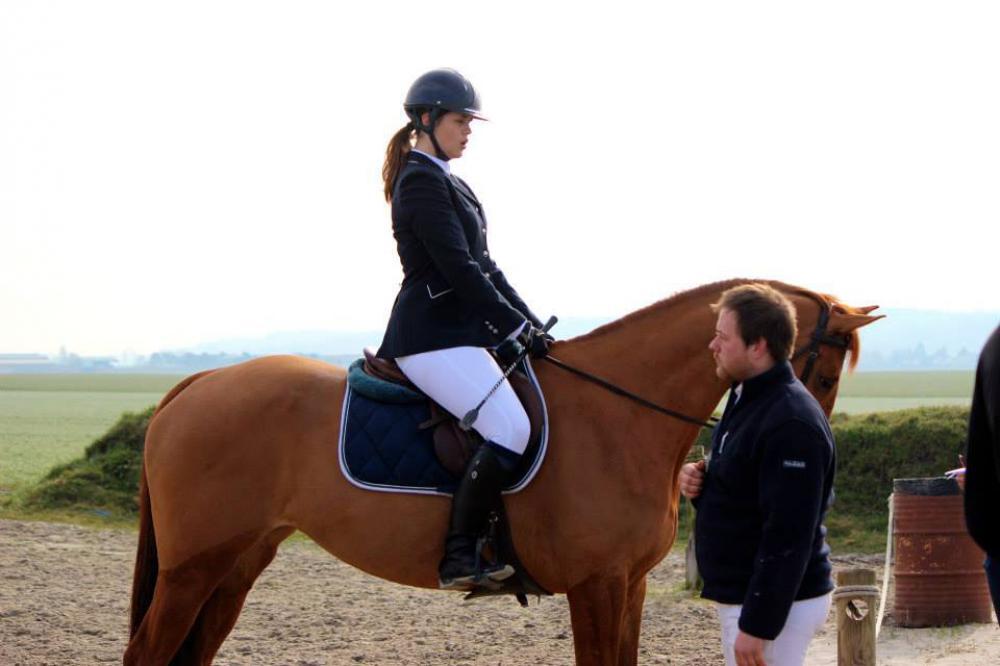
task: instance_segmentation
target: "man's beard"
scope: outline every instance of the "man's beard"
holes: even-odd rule
[[[738,384],[744,380],[735,375],[723,366],[719,361],[719,359],[715,359],[715,375],[727,384]],[[738,371],[737,374],[741,374]]]
[[[717,377],[721,380],[727,384],[734,384],[737,380],[716,360],[716,369],[715,369]]]

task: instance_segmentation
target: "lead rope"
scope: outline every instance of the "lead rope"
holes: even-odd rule
[[[876,624],[875,635],[877,640],[882,625],[889,584],[890,576],[894,523],[894,509],[893,494],[890,494],[888,498],[889,509],[888,510],[888,522],[885,557],[884,562],[883,581]]]

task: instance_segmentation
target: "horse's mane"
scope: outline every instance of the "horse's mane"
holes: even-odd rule
[[[661,310],[679,305],[690,300],[703,298],[705,292],[721,292],[738,285],[756,282],[766,283],[785,293],[799,294],[828,305],[832,311],[844,314],[860,314],[859,310],[843,303],[835,296],[772,280],[758,280],[737,278],[707,284],[673,294],[650,305],[628,314],[616,320],[604,324],[585,334],[573,338],[574,341],[586,341],[618,330]],[[848,339],[849,370],[853,371],[858,363],[860,354],[860,338],[856,329],[847,333]]]

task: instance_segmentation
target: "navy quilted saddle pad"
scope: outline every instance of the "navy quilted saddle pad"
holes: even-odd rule
[[[359,392],[349,383],[344,400],[338,447],[340,466],[347,479],[356,486],[376,491],[430,494],[452,494],[459,481],[440,465],[434,452],[432,429],[419,430],[417,425],[431,418],[427,400],[405,403],[379,401]],[[523,489],[535,475],[543,460],[547,445],[548,425],[543,401],[544,422],[539,444],[532,457],[530,448],[523,460],[518,480],[503,492],[510,493]],[[523,367],[535,388],[540,392],[537,379],[526,361]]]

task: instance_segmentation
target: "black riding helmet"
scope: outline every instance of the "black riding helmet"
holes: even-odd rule
[[[434,134],[434,128],[438,119],[445,113],[450,111],[469,115],[481,120],[487,119],[479,113],[481,106],[479,97],[471,83],[457,71],[447,68],[443,68],[430,71],[422,75],[411,85],[404,102],[404,109],[414,128],[429,135],[435,148],[438,158],[447,161],[449,158],[441,149]],[[429,122],[426,126],[420,118],[424,112],[429,112]]]

